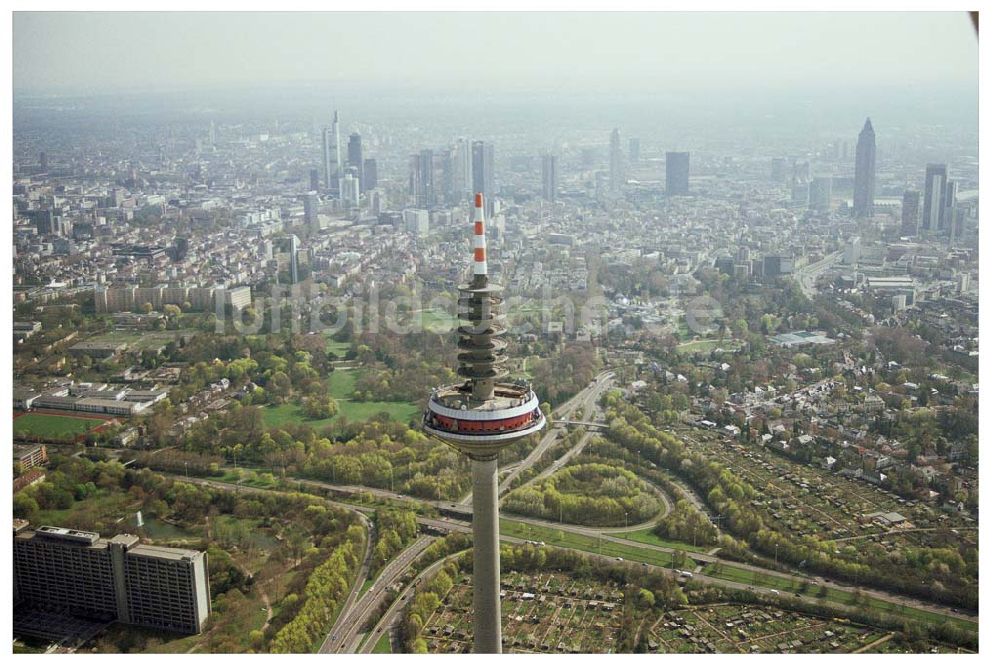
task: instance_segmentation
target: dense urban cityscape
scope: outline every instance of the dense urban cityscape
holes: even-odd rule
[[[975,653],[979,651],[979,152],[976,108],[952,116],[956,99],[924,107],[901,100],[858,111],[855,104],[747,99],[741,110],[669,111],[653,117],[638,102],[583,96],[532,100],[501,91],[471,100],[318,85],[222,92],[79,94],[15,93],[13,101],[13,618],[14,652],[143,653]]]

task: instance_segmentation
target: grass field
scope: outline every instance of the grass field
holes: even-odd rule
[[[16,418],[13,425],[14,435],[27,438],[38,437],[55,441],[72,441],[77,437],[102,424],[105,420],[98,418],[83,418],[53,414],[37,413],[29,413]]]
[[[359,370],[336,370],[330,374],[328,381],[329,395],[337,401],[338,414],[328,419],[310,420],[302,413],[299,405],[290,403],[276,406],[270,406],[263,409],[263,419],[267,427],[279,427],[287,423],[302,423],[318,428],[334,425],[342,416],[349,421],[364,421],[381,412],[387,412],[391,419],[402,422],[408,422],[418,411],[415,406],[404,402],[356,402],[352,398]]]
[[[351,343],[347,342],[340,342],[336,341],[329,337],[326,344],[326,353],[335,353],[338,357],[343,358],[346,352],[350,350]]]
[[[544,541],[548,545],[558,547],[571,548],[601,555],[616,557],[635,562],[643,562],[663,567],[674,568],[685,568],[694,565],[694,561],[687,557],[685,562],[675,561],[675,554],[612,542],[599,538],[501,518],[500,523],[500,530],[502,534],[524,539]]]
[[[384,633],[377,642],[373,649],[373,654],[390,654],[392,653],[390,637],[388,633]]]
[[[694,552],[706,552],[711,549],[682,542],[666,540],[654,533],[652,527],[641,530],[612,533],[609,535],[619,538],[650,545],[679,549]]]
[[[423,329],[436,333],[446,333],[452,330],[457,326],[458,322],[457,318],[449,313],[434,307],[433,309],[425,309],[420,311],[420,324]]]

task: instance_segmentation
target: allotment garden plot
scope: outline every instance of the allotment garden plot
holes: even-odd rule
[[[763,606],[735,604],[696,606],[667,612],[650,627],[647,649],[651,652],[672,653],[840,653],[853,652],[886,636],[892,632],[854,625],[845,621],[832,620]]]
[[[554,653],[565,652],[603,653],[615,650],[622,624],[622,592],[616,584],[557,573],[521,574],[511,573],[502,578],[501,605],[505,651]],[[472,591],[470,579],[466,574],[451,590],[438,610],[432,615],[423,631],[430,653],[470,652],[472,647]]]
[[[977,531],[974,525],[956,516],[951,516],[922,502],[905,500],[875,486],[784,458],[764,448],[723,440],[713,435],[696,431],[684,438],[694,449],[722,463],[753,486],[761,495],[751,503],[765,510],[777,526],[800,537],[813,536],[823,541],[861,549],[877,544],[886,549],[897,547],[941,547],[962,544],[973,547],[977,542]]]

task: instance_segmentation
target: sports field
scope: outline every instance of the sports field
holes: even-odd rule
[[[35,412],[21,415],[15,418],[13,425],[14,437],[33,438],[39,438],[54,441],[71,441],[105,422],[102,418],[87,418]]]

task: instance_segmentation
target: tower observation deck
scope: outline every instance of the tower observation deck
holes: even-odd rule
[[[529,383],[519,380],[507,380],[508,372],[503,366],[507,343],[499,338],[504,332],[501,287],[489,282],[486,254],[483,194],[475,195],[473,277],[470,283],[459,287],[458,314],[461,324],[458,328],[458,374],[466,381],[432,390],[423,418],[423,429],[472,458],[473,488],[474,651],[478,653],[501,653],[499,579],[499,527],[497,461],[500,450],[521,438],[541,430],[547,423]]]

